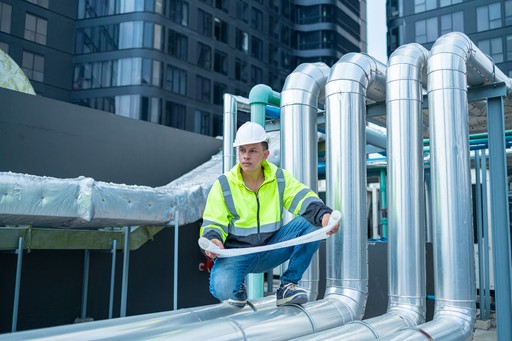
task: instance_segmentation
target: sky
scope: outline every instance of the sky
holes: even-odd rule
[[[387,63],[386,48],[386,34],[387,30],[386,25],[386,0],[367,0],[368,45],[368,54],[385,64]]]

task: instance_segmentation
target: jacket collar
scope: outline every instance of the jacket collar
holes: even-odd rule
[[[265,179],[263,183],[266,183],[274,180],[275,178],[275,173],[277,169],[277,166],[273,164],[268,162],[267,160],[263,160],[262,165],[264,173],[264,177]],[[231,175],[232,175],[234,180],[240,185],[244,185],[244,182],[241,173],[241,166],[239,161],[230,171]]]

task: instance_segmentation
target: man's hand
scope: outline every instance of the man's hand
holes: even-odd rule
[[[224,245],[223,244],[220,240],[216,239],[212,239],[211,242],[217,245],[220,249],[224,249]],[[212,259],[218,258],[217,257],[218,255],[214,253],[207,251],[205,251],[206,256]]]
[[[323,215],[322,220],[322,226],[324,227],[328,225],[329,219],[331,215],[332,214],[327,213]],[[334,227],[333,229],[328,232],[327,231],[327,235],[331,235],[337,233],[339,229],[339,221]]]

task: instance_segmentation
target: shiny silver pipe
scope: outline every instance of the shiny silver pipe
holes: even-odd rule
[[[367,300],[368,273],[367,250],[366,173],[366,156],[365,152],[366,140],[365,130],[366,122],[366,97],[378,101],[385,100],[385,82],[386,72],[385,65],[365,54],[350,53],[343,56],[331,69],[331,73],[326,86],[326,188],[326,201],[331,208],[340,210],[342,214],[341,225],[342,233],[335,234],[327,240],[326,300],[333,299],[341,304],[341,314],[345,317],[342,324],[362,318]]]
[[[244,111],[250,113],[250,107],[248,99],[242,97],[229,94],[224,94],[223,101],[224,99],[224,122],[223,135],[223,167],[222,171],[223,173],[230,170],[236,163],[236,149],[233,144],[237,128],[237,114],[238,110]]]
[[[31,330],[5,334],[0,335],[0,340],[7,340],[11,341],[22,340],[61,340],[78,339],[83,341],[104,340],[111,340],[140,339],[145,335],[163,327],[168,331],[179,329],[188,324],[213,319],[230,315],[239,315],[249,313],[260,310],[269,309],[275,305],[275,301],[268,298],[252,301],[252,308],[248,305],[242,309],[233,306],[226,303],[217,304],[199,307],[188,308],[172,311],[148,314],[90,322]]]
[[[469,138],[467,89],[468,85],[480,85],[493,81],[492,72],[497,71],[487,57],[473,45],[465,35],[460,33],[450,33],[439,38],[433,45],[428,62],[428,85],[429,119],[431,143],[431,168],[432,218],[436,301],[434,319],[427,323],[400,332],[383,340],[423,340],[427,339],[442,340],[472,340],[476,317],[476,295],[473,232],[471,202],[471,184],[468,137]],[[500,77],[498,71],[494,75]]]
[[[309,340],[370,340],[389,335],[401,329],[418,325],[425,321],[426,306],[424,201],[423,180],[422,95],[422,80],[426,74],[427,50],[417,43],[400,46],[389,58],[387,71],[386,100],[388,142],[388,226],[389,230],[388,255],[388,282],[389,297],[387,314],[362,321],[354,321],[342,327],[333,329],[314,336]]]
[[[289,171],[299,180],[311,188],[314,192],[318,192],[318,159],[317,124],[318,102],[323,102],[325,98],[324,90],[330,68],[323,63],[315,63],[311,64],[301,64],[286,78],[281,95],[281,166]],[[312,259],[310,264],[299,284],[307,291],[310,302],[316,300],[318,295],[319,279],[319,256],[318,251]]]

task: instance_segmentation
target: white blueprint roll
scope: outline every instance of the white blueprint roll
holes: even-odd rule
[[[260,252],[273,250],[286,247],[298,245],[321,240],[326,239],[331,235],[327,235],[327,232],[331,231],[341,218],[341,212],[336,210],[331,213],[331,215],[328,224],[324,227],[302,236],[292,239],[274,244],[244,248],[222,249],[211,241],[204,237],[199,238],[198,243],[203,250],[217,254],[219,258],[231,257],[250,254]]]

